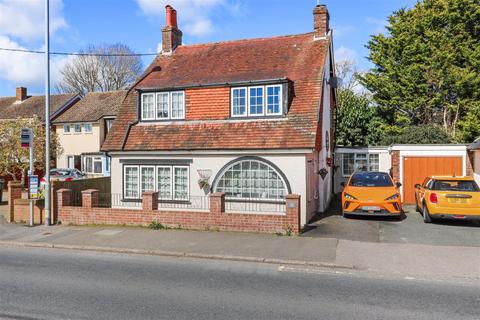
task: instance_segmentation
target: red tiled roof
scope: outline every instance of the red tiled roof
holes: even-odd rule
[[[57,118],[55,119],[54,123],[83,122],[94,122],[106,116],[116,116],[118,110],[126,95],[127,91],[113,91],[111,92],[90,92],[80,101]]]
[[[0,119],[5,120],[20,118],[29,118],[37,116],[43,121],[45,117],[45,96],[29,96],[28,98],[20,102],[16,102],[16,97],[0,97]],[[53,115],[61,110],[67,103],[72,102],[72,99],[79,96],[76,94],[58,94],[50,96],[50,115]]]
[[[103,146],[105,151],[166,150],[224,149],[267,149],[290,148],[314,148],[317,132],[321,91],[323,80],[323,68],[330,43],[330,39],[314,40],[313,33],[299,35],[185,46],[178,47],[172,55],[159,55],[149,67],[144,76],[132,89],[187,87],[200,85],[229,83],[287,78],[293,83],[293,97],[287,116],[281,119],[243,120],[216,120],[186,121],[166,123],[137,123],[128,130],[131,123],[137,121],[137,91],[131,90],[121,107],[116,120]],[[223,107],[228,110],[229,106],[227,102]],[[198,88],[197,90],[210,90],[207,88]],[[196,106],[187,104],[188,109]]]

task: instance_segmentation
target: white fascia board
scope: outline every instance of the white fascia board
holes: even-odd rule
[[[334,153],[384,153],[388,153],[389,151],[389,147],[385,146],[380,146],[378,147],[339,147],[335,148]]]
[[[161,155],[222,155],[259,154],[297,154],[301,155],[313,153],[315,149],[304,149],[269,149],[235,150],[185,150],[155,151],[116,151],[108,152],[108,154],[113,156],[132,155],[146,155],[150,156]]]
[[[424,152],[433,151],[466,151],[467,149],[467,145],[463,144],[451,144],[449,145],[392,145],[391,148],[392,151],[420,151]]]

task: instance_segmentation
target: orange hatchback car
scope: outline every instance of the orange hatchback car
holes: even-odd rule
[[[342,194],[342,213],[345,218],[351,215],[380,216],[391,216],[399,217],[403,214],[400,193],[398,189],[401,185],[400,183],[395,184],[389,174],[381,172],[355,172],[349,179],[346,184],[342,183],[344,187]]]

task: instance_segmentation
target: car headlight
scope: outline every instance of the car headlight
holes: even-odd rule
[[[397,193],[385,199],[385,201],[397,200],[399,198],[399,194]]]
[[[353,196],[347,193],[344,193],[344,197],[347,199],[352,200],[356,200],[358,199]]]

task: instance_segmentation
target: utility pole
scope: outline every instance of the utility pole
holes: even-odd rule
[[[45,51],[46,73],[45,84],[45,130],[46,134],[45,141],[45,182],[46,180],[45,189],[45,214],[46,218],[45,221],[45,225],[49,226],[51,223],[51,206],[50,163],[50,62],[49,58],[50,54],[49,17],[49,0],[45,0],[45,42],[46,46]]]

